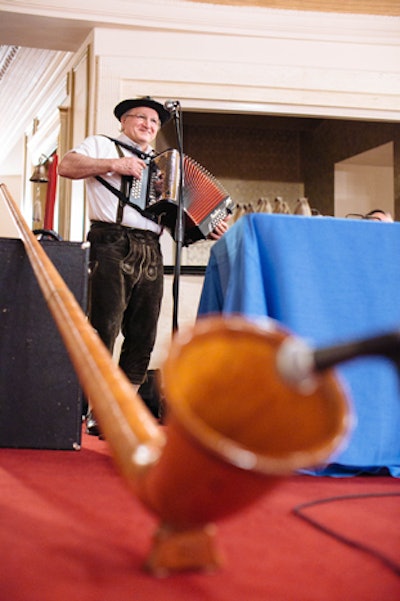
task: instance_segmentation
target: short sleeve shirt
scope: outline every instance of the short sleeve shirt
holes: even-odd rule
[[[110,223],[116,223],[117,214],[119,201],[117,196],[93,177],[89,177],[85,179],[89,219],[92,221],[100,221]],[[80,144],[70,151],[79,153],[92,158],[118,158],[119,156],[115,143],[105,136],[99,135],[94,135],[88,137]],[[129,227],[153,231],[157,233],[161,233],[162,229],[159,225],[145,217],[132,207],[125,205],[123,214],[122,225]],[[109,172],[101,177],[119,191],[121,182],[121,176],[113,172]],[[134,145],[130,139],[122,133],[117,139],[129,145]],[[123,154],[127,156],[132,156],[128,149],[120,147]],[[146,152],[151,152],[151,148]]]

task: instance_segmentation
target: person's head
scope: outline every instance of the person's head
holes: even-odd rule
[[[390,213],[384,211],[380,209],[374,209],[365,215],[365,219],[384,222],[392,222],[394,221]]]
[[[153,142],[159,130],[170,118],[170,113],[166,110],[162,104],[149,97],[142,97],[144,98],[127,99],[119,103],[114,109],[114,114],[121,124],[121,131],[126,135],[134,142],[138,144],[144,149]]]

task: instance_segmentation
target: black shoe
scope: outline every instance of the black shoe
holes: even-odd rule
[[[101,437],[101,433],[99,427],[95,418],[94,415],[91,410],[89,410],[86,416],[86,433],[93,436],[97,436]]]

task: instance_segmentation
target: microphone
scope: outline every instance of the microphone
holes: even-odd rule
[[[167,111],[171,113],[179,109],[180,108],[180,104],[179,100],[172,100],[170,99],[165,101],[164,107]]]
[[[281,345],[276,358],[278,371],[284,381],[296,387],[305,394],[309,394],[315,390],[317,383],[317,374],[338,364],[362,356],[382,356],[393,361],[400,373],[400,331],[396,330],[385,334],[348,342],[332,346],[315,349],[311,348],[301,339],[294,337],[288,337]]]

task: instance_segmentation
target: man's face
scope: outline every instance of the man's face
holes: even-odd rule
[[[137,107],[132,109],[131,109],[121,117],[121,124],[123,133],[129,137],[134,142],[140,145],[144,149],[153,142],[160,128],[160,122],[158,114],[154,109],[147,107]]]

